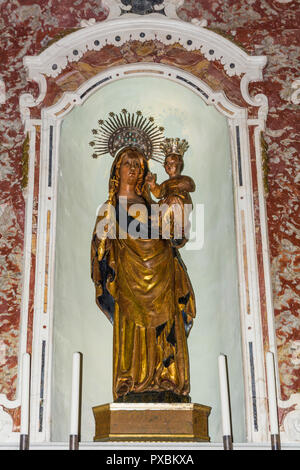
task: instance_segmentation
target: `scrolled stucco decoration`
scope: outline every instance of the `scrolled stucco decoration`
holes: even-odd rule
[[[164,3],[165,14],[170,18],[179,19],[179,18],[177,15],[177,9],[178,9],[184,4],[184,0],[166,0]]]
[[[103,5],[110,11],[106,20],[111,20],[117,18],[121,16],[132,17],[147,15],[155,16],[159,16],[163,15],[169,18],[180,20],[177,14],[177,9],[183,6],[184,0],[141,0],[103,0]]]
[[[46,78],[42,73],[34,72],[30,75],[30,79],[38,84],[39,88],[39,96],[35,99],[32,94],[26,93],[22,94],[19,99],[19,103],[21,118],[23,123],[27,123],[30,118],[30,108],[37,106],[42,102],[46,94],[47,90]],[[27,127],[25,127],[25,133],[28,131]]]
[[[113,45],[119,47],[128,41],[137,40],[141,42],[157,40],[167,45],[179,43],[188,51],[200,50],[208,61],[219,61],[223,66],[225,73],[230,77],[236,76],[241,77],[241,93],[246,102],[252,106],[260,107],[260,116],[263,120],[267,114],[268,106],[266,95],[258,94],[254,97],[250,96],[248,88],[250,82],[262,79],[262,71],[266,63],[266,56],[250,56],[229,40],[201,26],[199,22],[188,23],[156,14],[144,15],[129,15],[125,14],[110,21],[104,21],[99,23],[87,22],[86,26],[64,37],[50,46],[37,56],[24,58],[24,64],[28,71],[28,79],[36,81],[40,88],[40,96],[35,100],[26,95],[21,98],[20,105],[23,119],[27,117],[29,107],[35,106],[42,101],[46,90],[46,77],[56,78],[69,63],[79,61],[86,52],[93,50],[98,51],[107,45]]]
[[[20,102],[21,112],[25,118],[27,108],[37,105],[43,98],[45,90],[45,77],[57,77],[70,62],[78,62],[87,51],[98,51],[107,45],[120,46],[129,41],[136,40],[141,42],[157,40],[167,45],[179,43],[188,51],[200,50],[208,61],[219,61],[223,66],[225,73],[230,77],[236,76],[242,77],[241,84],[242,96],[249,105],[261,107],[260,117],[265,118],[268,109],[266,96],[259,94],[253,97],[249,96],[248,87],[250,82],[262,79],[262,70],[266,63],[266,58],[262,56],[250,56],[235,44],[222,36],[206,28],[207,23],[205,19],[193,19],[189,24],[178,18],[176,11],[183,4],[183,0],[145,1],[143,6],[152,5],[151,11],[163,10],[165,14],[157,13],[134,14],[130,11],[137,11],[137,7],[132,0],[103,0],[104,6],[108,8],[109,12],[107,19],[98,23],[93,18],[81,21],[81,29],[65,36],[59,41],[54,43],[36,57],[24,57],[24,64],[28,71],[28,78],[39,83],[41,94],[35,102],[30,103],[30,98],[25,95]]]

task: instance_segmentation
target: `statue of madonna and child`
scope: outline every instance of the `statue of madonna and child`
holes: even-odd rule
[[[92,237],[91,254],[91,276],[95,286],[97,305],[113,324],[113,402],[146,402],[189,403],[190,399],[189,361],[187,339],[196,313],[194,292],[185,266],[178,251],[187,242],[189,227],[188,217],[192,207],[190,192],[195,191],[195,184],[190,177],[182,175],[184,153],[189,146],[185,140],[163,138],[163,128],[155,126],[153,118],[145,118],[140,111],[133,113],[123,110],[118,115],[111,112],[107,121],[99,120],[99,129],[93,129],[94,139],[90,144],[94,149],[93,158],[109,152],[114,158],[110,174],[108,199],[99,210]],[[156,183],[156,176],[149,171],[150,158],[162,163],[169,178],[160,185]],[[152,200],[151,193],[160,201]]]

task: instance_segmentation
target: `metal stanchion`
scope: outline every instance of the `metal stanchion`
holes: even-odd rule
[[[280,434],[271,434],[271,449],[274,450],[281,450]]]
[[[233,447],[231,431],[231,419],[230,408],[229,393],[227,373],[227,368],[226,359],[225,355],[221,354],[218,359],[219,369],[220,396],[221,400],[222,419],[223,439],[223,446],[224,450],[233,450]]]
[[[232,436],[230,435],[225,435],[227,436],[223,436],[223,446],[224,450],[233,450]]]
[[[27,434],[20,434],[20,439],[19,450],[29,450],[29,435]]]
[[[71,408],[70,425],[69,446],[69,450],[79,450],[79,418],[81,387],[81,354],[78,352],[73,353],[72,376]]]
[[[78,434],[76,435],[70,435],[69,438],[69,450],[79,450],[79,438]]]
[[[277,400],[276,385],[274,365],[274,358],[273,353],[269,351],[266,355],[267,384],[268,388],[269,415],[270,424],[271,440],[271,450],[281,450],[281,447],[279,431],[278,416]]]
[[[30,404],[30,356],[28,353],[24,353],[22,359],[22,365],[21,388],[21,414],[20,435],[20,439],[19,450],[29,450],[29,426]]]

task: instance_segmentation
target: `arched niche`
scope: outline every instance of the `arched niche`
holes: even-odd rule
[[[246,435],[249,442],[267,441],[268,427],[264,357],[267,348],[276,354],[266,224],[261,134],[264,129],[267,110],[267,98],[263,95],[250,96],[248,89],[249,82],[262,79],[262,70],[266,62],[265,57],[251,57],[228,40],[201,26],[154,14],[146,17],[126,15],[81,29],[56,42],[38,56],[25,58],[29,79],[39,83],[39,96],[22,95],[20,102],[26,132],[29,138],[29,180],[27,192],[24,275],[20,345],[20,356],[26,349],[32,353],[31,416],[32,442],[50,441],[53,330],[54,274],[58,168],[61,128],[64,117],[107,84],[130,77],[158,77],[178,83],[197,94],[206,104],[212,106],[227,119],[233,178],[233,190],[240,307],[240,335],[242,347],[246,425]],[[14,405],[19,406],[19,391]]]
[[[184,73],[179,80],[170,80],[170,75],[176,77],[173,67],[152,66],[151,76],[136,73],[125,78],[113,81],[97,89],[79,106],[75,106],[61,121],[57,189],[56,231],[53,318],[54,324],[53,337],[52,398],[51,415],[54,440],[63,439],[67,432],[68,418],[70,412],[68,404],[72,351],[80,350],[84,356],[82,435],[84,441],[92,439],[93,431],[92,405],[112,401],[112,327],[95,305],[93,285],[89,277],[89,258],[91,233],[97,208],[107,197],[107,183],[112,161],[111,157],[93,160],[88,143],[95,123],[112,110],[119,110],[121,105],[131,112],[142,107],[144,114],[151,116],[165,128],[166,135],[179,135],[188,140],[190,147],[185,159],[184,174],[193,175],[197,188],[193,194],[194,214],[192,227],[193,237],[181,252],[195,291],[198,316],[189,339],[192,401],[199,403],[206,403],[213,408],[210,424],[211,440],[222,442],[217,360],[220,351],[226,354],[230,363],[231,382],[237,384],[232,391],[233,417],[236,439],[243,441],[246,435],[245,426],[244,389],[236,243],[231,151],[227,117],[201,99],[201,93],[212,95],[204,83],[196,94],[192,85],[182,86],[182,78],[188,81],[192,78]],[[159,182],[166,179],[165,171],[159,163],[150,160],[150,171],[157,173]],[[224,98],[223,106],[237,116],[241,111],[238,107],[232,107]],[[116,73],[123,75],[127,68],[117,68]],[[94,79],[101,82],[101,75]],[[92,81],[87,86],[94,86]]]

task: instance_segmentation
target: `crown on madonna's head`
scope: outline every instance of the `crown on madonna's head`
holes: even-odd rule
[[[118,114],[111,112],[106,120],[98,119],[99,129],[92,129],[93,139],[89,144],[94,148],[93,158],[109,153],[114,159],[122,148],[137,148],[148,159],[153,159],[163,164],[163,153],[160,144],[164,138],[163,132],[164,128],[155,124],[152,116],[145,118],[140,110],[133,113],[128,112],[125,108]]]
[[[166,138],[160,145],[160,147],[166,156],[167,156],[171,154],[176,154],[181,156],[182,158],[186,151],[189,147],[189,146],[188,142],[184,139],[174,138]]]

